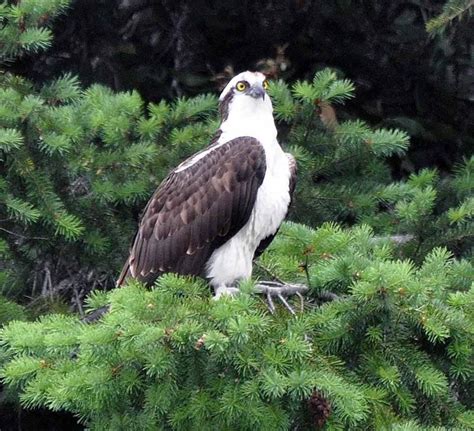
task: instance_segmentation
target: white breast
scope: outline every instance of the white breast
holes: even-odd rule
[[[244,226],[238,233],[222,246],[214,251],[206,265],[206,274],[213,286],[233,286],[237,280],[250,278],[252,271],[252,262],[255,251],[262,240],[271,235],[275,234],[287,213],[290,200],[289,185],[290,171],[287,157],[274,138],[265,146],[267,168],[264,179],[257,193],[256,201],[248,222]]]

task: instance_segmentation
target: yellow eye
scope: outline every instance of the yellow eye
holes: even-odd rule
[[[264,80],[266,81],[263,81],[262,85],[265,90],[267,90],[269,86],[269,84],[268,80]]]
[[[246,89],[248,85],[246,81],[239,81],[236,85],[236,89],[241,92],[245,90]]]

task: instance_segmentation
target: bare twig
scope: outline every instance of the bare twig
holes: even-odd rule
[[[306,254],[305,259],[304,270],[306,277],[308,285],[308,287],[311,287],[309,271],[309,261],[308,254]]]
[[[42,237],[30,237],[22,235],[4,228],[1,228],[0,226],[0,230],[1,230],[11,235],[24,239],[33,239],[48,240],[48,238]]]
[[[31,295],[33,298],[36,291],[36,286],[37,284],[38,274],[36,270],[34,273],[34,278],[31,293]]]
[[[53,293],[52,284],[51,273],[49,267],[45,265],[44,270],[45,274],[43,282],[41,296],[46,297],[48,293],[49,293],[51,297]]]
[[[73,290],[76,302],[76,305],[80,315],[82,318],[84,315],[84,313],[81,300],[79,294],[77,290],[77,286],[74,286]]]
[[[255,265],[267,273],[273,280],[277,281],[282,284],[284,284],[284,282],[275,274],[267,267],[264,265],[259,261],[253,263],[255,264]]]

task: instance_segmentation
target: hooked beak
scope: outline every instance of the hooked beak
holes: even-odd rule
[[[255,84],[248,90],[247,94],[256,99],[262,98],[262,100],[264,100],[266,92],[265,91],[261,85],[257,84]]]

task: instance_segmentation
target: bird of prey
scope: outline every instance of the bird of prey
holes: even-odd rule
[[[296,180],[296,161],[290,154],[284,152],[278,142],[271,100],[267,93],[268,82],[262,73],[246,71],[235,76],[222,91],[219,100],[220,126],[209,146],[186,160],[173,170],[158,187],[145,208],[128,258],[117,282],[118,287],[130,277],[151,285],[162,273],[171,272],[186,275],[195,275],[205,277],[214,289],[217,297],[238,292],[238,282],[251,277],[253,260],[269,245],[287,214]]]

